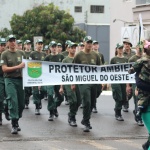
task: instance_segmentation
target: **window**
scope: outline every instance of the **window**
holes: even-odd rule
[[[136,5],[149,4],[150,4],[150,0],[136,0]]]
[[[92,12],[90,13],[104,13],[104,6],[96,5],[91,5],[90,11]]]
[[[78,12],[82,12],[82,7],[80,6],[75,6],[75,10],[73,11]]]

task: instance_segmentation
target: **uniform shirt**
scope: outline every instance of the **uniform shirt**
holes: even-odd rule
[[[68,51],[65,51],[61,53],[64,57],[67,57],[69,53]]]
[[[0,53],[0,77],[3,77],[2,64],[3,61],[1,61],[1,54],[3,53]]]
[[[77,54],[74,58],[73,63],[79,64],[83,64],[96,65],[102,65],[101,62],[99,55],[93,51],[92,51],[89,53],[85,53],[82,51],[81,51],[78,53]]]
[[[142,57],[135,55],[133,56],[129,59],[129,62],[135,62]]]
[[[62,61],[64,58],[64,56],[60,54],[54,55],[49,54],[49,55],[45,57],[44,61],[57,62],[62,62]]]
[[[150,56],[146,55],[145,56],[140,59],[139,59],[134,63],[132,67],[134,68],[135,72],[139,73],[139,78],[148,83],[150,83]]]
[[[17,50],[14,52],[9,51],[11,50],[6,50],[2,53],[1,58],[2,65],[7,65],[9,67],[17,66],[18,65],[22,62],[22,55],[25,59],[25,55],[23,51],[21,50]],[[17,70],[10,72],[4,73],[4,77],[13,78],[22,77],[22,69],[17,69]]]
[[[123,54],[123,56],[127,58],[129,60],[132,56],[136,54],[135,51],[131,50],[130,54],[128,56],[128,53],[124,51]]]
[[[121,58],[117,56],[116,56],[112,58],[110,62],[110,64],[116,64],[123,63],[127,63],[128,61],[128,59],[124,57]]]
[[[44,59],[46,56],[47,55],[43,52],[34,51],[30,53],[29,60],[31,58],[33,60],[44,60]]]
[[[98,54],[100,57],[102,64],[104,65],[105,62],[104,57],[102,53],[98,52]]]
[[[64,58],[62,62],[65,63],[72,63],[74,58],[67,56],[65,59]]]
[[[25,59],[29,59],[31,51],[24,51],[25,55]]]

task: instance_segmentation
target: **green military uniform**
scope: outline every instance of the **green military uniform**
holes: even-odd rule
[[[36,106],[36,109],[41,109],[42,108],[41,103],[41,99],[45,97],[43,97],[44,95],[45,90],[44,87],[41,87],[40,92],[38,88],[39,87],[33,87],[32,91],[33,89],[33,102]],[[30,59],[34,60],[38,60],[43,61],[46,56],[47,55],[43,52],[33,51],[32,53],[31,51],[29,58],[30,56]],[[39,114],[38,112],[37,114]]]
[[[47,86],[48,102],[47,110],[48,109],[50,111],[54,110],[59,106],[60,106],[62,102],[64,99],[64,97],[59,93],[60,85],[57,85],[53,86]],[[64,56],[60,54],[53,55],[49,54],[51,55],[46,56],[44,60],[44,61],[57,62],[62,62],[62,61],[64,58]],[[54,92],[55,90],[55,99],[53,98]]]
[[[126,94],[126,84],[111,84],[112,90],[113,99],[115,100],[115,112],[119,111],[117,112],[121,113],[118,115],[122,115],[121,114],[122,105],[126,105],[127,101]],[[123,57],[121,58],[116,56],[112,58],[110,62],[110,64],[128,63],[126,62],[128,62],[127,58]]]
[[[136,94],[135,96],[135,92],[136,84],[132,84],[132,89],[134,102],[135,108],[133,112],[135,116],[135,120],[140,123],[138,124],[141,125],[142,119],[141,121],[141,117],[137,117],[136,114],[138,109],[137,106],[137,102],[138,100]],[[142,57],[135,55],[134,55],[127,61],[130,62],[135,62]]]
[[[133,56],[135,55],[135,51],[131,50],[130,54],[129,54],[126,52],[124,50],[123,55],[123,56],[127,58],[128,60]]]
[[[64,85],[64,86],[66,90],[69,103],[69,108],[70,112],[68,114],[69,117],[75,121],[75,116],[78,110],[78,106],[79,107],[81,103],[81,99],[80,92],[78,85],[77,84],[74,92],[71,88],[71,85]],[[63,63],[71,63],[73,62],[73,58],[72,58],[68,56],[63,60]]]
[[[4,103],[5,91],[5,87],[3,75],[2,67],[2,63],[1,62],[2,62],[0,57],[0,114],[2,114],[4,111]],[[1,54],[0,52],[0,56],[1,58]]]
[[[61,53],[64,57],[67,57],[69,53],[68,51],[65,51]]]
[[[22,69],[17,69],[16,71],[4,73],[5,83],[6,94],[7,96],[8,105],[10,112],[10,116],[11,120],[15,120],[21,118],[25,103],[24,96],[24,92],[22,82]],[[12,52],[8,50],[7,49],[4,53],[3,51],[1,58],[3,62],[3,65],[8,65],[6,66],[11,67],[19,65],[22,61],[22,55],[23,57],[25,56],[22,50],[17,50],[14,52]]]
[[[97,93],[95,84],[83,84],[79,85],[79,86],[81,90],[81,94],[83,97],[83,121],[86,125],[87,123],[88,125],[89,121],[91,114],[91,110],[93,109],[96,99]],[[93,51],[91,51],[91,52],[87,54],[82,51],[80,51],[74,58],[73,63],[82,64],[97,65],[101,65],[101,63],[99,55]]]
[[[139,101],[138,99],[138,107],[142,107],[143,108],[147,107],[150,102],[150,85],[149,87],[150,81],[150,56],[146,55],[145,56],[140,59],[139,59],[134,63],[132,67],[134,68],[134,70],[138,75],[138,76],[143,83],[146,84],[147,84],[148,89],[147,87],[145,92],[145,88],[143,87],[139,87],[139,85],[140,84],[136,83],[138,88],[139,88],[138,97]]]

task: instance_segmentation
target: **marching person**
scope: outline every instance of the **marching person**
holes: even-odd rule
[[[22,116],[23,110],[25,105],[24,94],[22,79],[22,68],[26,67],[25,66],[25,65],[22,61],[22,57],[24,57],[25,56],[23,51],[19,50],[16,49],[16,38],[14,35],[10,35],[7,37],[9,49],[6,50],[2,53],[1,58],[2,65],[2,69],[4,73],[5,82],[6,98],[7,100],[10,113],[10,117],[12,125],[12,128],[11,133],[13,134],[17,134],[21,129],[18,124],[19,120]]]
[[[135,119],[135,120],[139,126],[143,126],[144,125],[142,121],[141,116],[137,116],[136,114],[138,109],[137,104],[138,99],[136,95],[135,96],[135,92],[136,84],[132,84],[132,90],[134,102],[135,107],[133,111],[133,112]],[[136,54],[131,57],[128,61],[129,62],[137,62],[137,60],[141,58],[143,55],[143,48],[139,48],[141,47],[141,43],[138,43],[136,47]],[[130,92],[131,87],[130,84],[127,84],[126,90],[127,88],[127,93],[131,93]]]
[[[76,118],[77,117],[75,117],[79,107],[81,103],[80,91],[78,86],[77,84],[75,89],[70,88],[73,86],[69,85],[63,85],[65,86],[61,86],[60,91],[59,89],[60,93],[63,93],[63,87],[65,87],[67,95],[69,102],[69,108],[68,119],[68,123],[71,125],[69,126],[76,127],[77,127]],[[63,63],[72,63],[75,55],[76,51],[77,44],[76,44],[72,42],[68,45],[69,47],[69,54],[64,60],[63,58]]]
[[[105,63],[103,54],[99,52],[99,45],[98,41],[94,40],[92,43],[93,47],[92,45],[93,52],[94,51],[99,55],[102,65],[104,65],[104,63]],[[99,97],[102,91],[102,85],[101,84],[97,84],[97,98]],[[97,109],[96,105],[97,101],[96,99],[95,105],[94,103],[94,107],[92,111],[93,113],[97,113],[98,112]]]
[[[130,58],[136,54],[134,50],[131,49],[132,45],[132,44],[129,39],[125,38],[123,42],[123,56],[129,60]],[[123,110],[124,112],[128,112],[129,105],[129,101],[127,100],[123,102]],[[132,84],[130,84],[130,89],[132,89]],[[130,94],[128,93],[127,93],[128,96]],[[129,89],[129,85],[128,88]],[[129,92],[129,90],[127,91]]]
[[[31,41],[30,40],[26,40],[24,43],[24,47],[25,59],[29,59],[30,53],[32,52],[31,49]],[[28,104],[29,106],[29,99],[32,94],[32,88],[30,87],[25,87],[25,109],[28,109],[29,108]]]
[[[65,43],[65,46],[66,50],[61,53],[64,57],[64,58],[68,56],[69,52],[69,50],[67,49],[69,49],[68,45],[70,45],[68,44],[72,42],[69,40],[68,39]],[[67,94],[64,86],[64,91],[65,101],[65,105],[69,105]]]
[[[42,107],[41,99],[44,98],[44,93],[45,91],[43,86],[36,86],[32,88],[33,94],[33,102],[35,105],[35,115],[40,115],[40,110]],[[42,51],[43,47],[43,40],[39,39],[36,41],[36,50],[30,53],[29,59],[35,60],[39,60],[43,61],[46,56],[46,54]]]
[[[79,85],[79,86],[81,94],[83,97],[82,104],[83,102],[83,120],[80,122],[85,126],[83,131],[85,132],[89,132],[92,128],[90,124],[90,122],[91,112],[94,106],[96,99],[97,93],[97,89],[95,85],[96,84],[83,84]],[[92,43],[93,41],[91,37],[90,36],[86,36],[83,41],[85,46],[83,51],[81,51],[75,55],[73,62],[73,63],[82,64],[97,65],[101,65],[101,63],[99,55],[92,50]],[[74,90],[77,87],[74,85],[73,84],[71,88]]]
[[[4,76],[3,78],[4,74],[2,70],[2,65],[3,61],[1,61],[1,56],[4,51],[5,51],[6,47],[6,42],[7,42],[5,38],[0,38],[0,125],[2,125],[2,113],[6,114],[5,115],[5,118],[8,120],[10,120],[8,110],[8,105],[6,101],[7,100],[3,100],[6,98],[5,89]]]
[[[60,85],[50,85],[52,86],[47,86],[48,101],[48,105],[47,108],[50,113],[50,115],[48,121],[52,121],[54,120],[54,116],[57,117],[59,116],[58,112],[57,107],[61,105],[62,101],[64,100],[64,96],[59,93]],[[55,41],[51,41],[49,45],[50,47],[51,54],[49,54],[49,55],[45,57],[44,61],[57,62],[63,62],[61,61],[65,58],[64,57],[62,54],[58,54],[56,46],[57,46],[57,43]],[[55,96],[55,97],[52,96],[56,95]]]
[[[120,83],[118,84],[111,84],[112,90],[113,99],[115,100],[115,106],[114,110],[115,112],[115,116],[116,120],[120,121],[124,121],[124,120],[121,114],[122,106],[125,100],[126,101],[127,101],[126,96],[126,84],[122,84]],[[117,44],[116,50],[115,54],[116,52],[116,56],[111,59],[110,64],[128,63],[126,62],[128,62],[127,57],[126,59],[123,55],[123,45],[121,44]]]

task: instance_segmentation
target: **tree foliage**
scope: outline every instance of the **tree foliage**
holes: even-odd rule
[[[0,32],[0,37],[6,38],[8,35],[12,34],[12,31],[7,29],[8,28],[3,28]]]
[[[28,39],[32,41],[34,36],[43,36],[45,45],[46,44],[49,44],[50,41],[53,40],[60,42],[64,44],[66,40],[70,40],[74,42],[80,42],[85,35],[85,32],[78,28],[73,28],[74,22],[74,18],[68,13],[63,10],[59,10],[53,3],[50,3],[50,4],[46,6],[42,5],[35,7],[31,10],[27,10],[22,16],[14,14],[10,22],[11,28],[13,32],[17,37],[19,39],[25,40]]]

